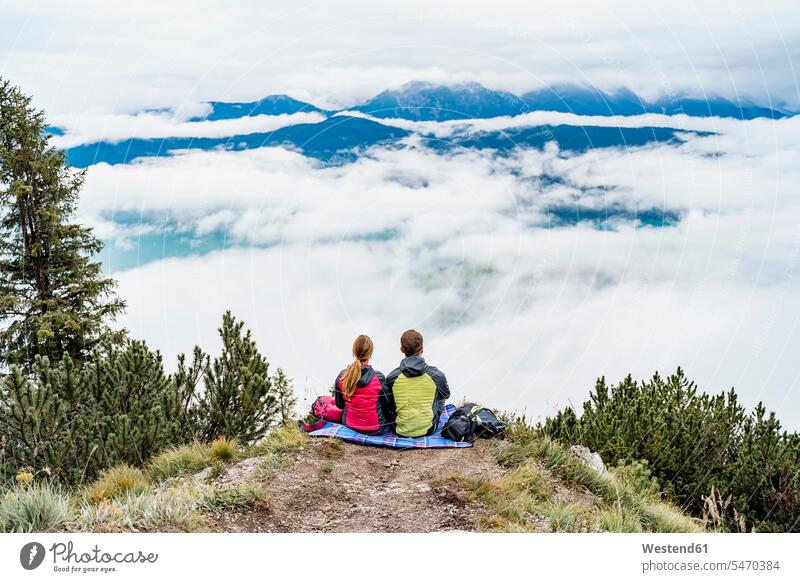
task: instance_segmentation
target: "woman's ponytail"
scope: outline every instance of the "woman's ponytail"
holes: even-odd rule
[[[373,351],[373,344],[371,339],[365,335],[359,335],[353,343],[353,350],[354,361],[350,364],[346,370],[342,380],[342,393],[346,401],[350,400],[355,392],[356,387],[359,380],[361,378],[362,368],[371,358]]]

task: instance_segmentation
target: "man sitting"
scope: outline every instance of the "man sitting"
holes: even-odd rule
[[[437,427],[444,401],[451,395],[445,375],[435,367],[428,365],[421,356],[423,352],[423,339],[421,334],[414,330],[408,330],[401,335],[401,351],[405,356],[398,367],[386,377],[389,414],[395,418],[395,431],[398,435],[406,437],[415,437],[432,434]]]

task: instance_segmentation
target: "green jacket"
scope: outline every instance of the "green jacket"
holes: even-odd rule
[[[414,437],[432,434],[437,427],[443,403],[451,395],[445,375],[435,367],[428,365],[421,356],[411,356],[403,359],[398,367],[386,377],[388,407],[387,416],[394,421],[394,430],[399,436]]]

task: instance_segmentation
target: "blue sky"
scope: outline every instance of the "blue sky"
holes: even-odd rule
[[[762,399],[792,426],[800,426],[796,355],[800,349],[800,290],[796,276],[800,254],[800,118],[744,121],[655,116],[595,119],[539,111],[528,116],[458,123],[383,122],[430,132],[445,140],[456,131],[506,130],[546,123],[673,127],[689,132],[682,143],[564,153],[553,146],[500,156],[474,151],[434,152],[410,138],[403,148],[377,148],[353,163],[332,167],[279,147],[236,152],[193,151],[116,166],[90,166],[78,216],[107,241],[105,255],[130,306],[122,324],[164,352],[168,363],[195,343],[214,350],[219,316],[229,308],[248,323],[270,361],[287,369],[302,396],[320,394],[349,359],[350,341],[360,332],[376,339],[376,365],[387,373],[398,361],[397,337],[408,326],[424,330],[429,358],[447,372],[456,395],[536,416],[584,399],[595,378],[672,372],[679,364],[704,388],[714,392],[736,386],[749,406]],[[250,100],[280,92],[321,105],[346,106],[413,79],[442,83],[469,81],[517,92],[557,83],[590,83],[607,90],[628,86],[645,97],[718,95],[776,106],[800,107],[796,69],[800,47],[800,21],[792,2],[750,2],[734,8],[723,2],[534,2],[407,2],[386,7],[374,2],[299,3],[267,2],[0,2],[0,70],[46,108],[52,121],[71,130],[53,140],[62,146],[140,136],[224,136],[314,121],[313,117],[268,117],[201,124],[186,122],[203,110],[203,100]],[[602,230],[590,222],[543,229],[548,207],[573,204],[603,212],[610,208],[658,208],[681,217],[667,228],[648,228],[629,216]],[[166,107],[171,111],[136,114],[145,109]]]

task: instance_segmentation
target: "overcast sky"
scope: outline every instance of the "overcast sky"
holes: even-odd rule
[[[323,2],[244,0],[233,2],[199,0],[160,2],[0,0],[0,73],[18,83],[52,113],[81,111],[128,112],[144,107],[179,106],[210,99],[251,100],[273,93],[286,93],[321,104],[348,104],[413,79],[449,82],[467,80],[519,92],[554,83],[592,83],[607,90],[626,85],[647,97],[683,94],[752,98],[766,104],[798,106],[800,102],[795,67],[800,49],[800,21],[795,0],[732,2],[719,1],[577,2],[566,0],[517,1],[407,0],[400,2],[348,1]]]

